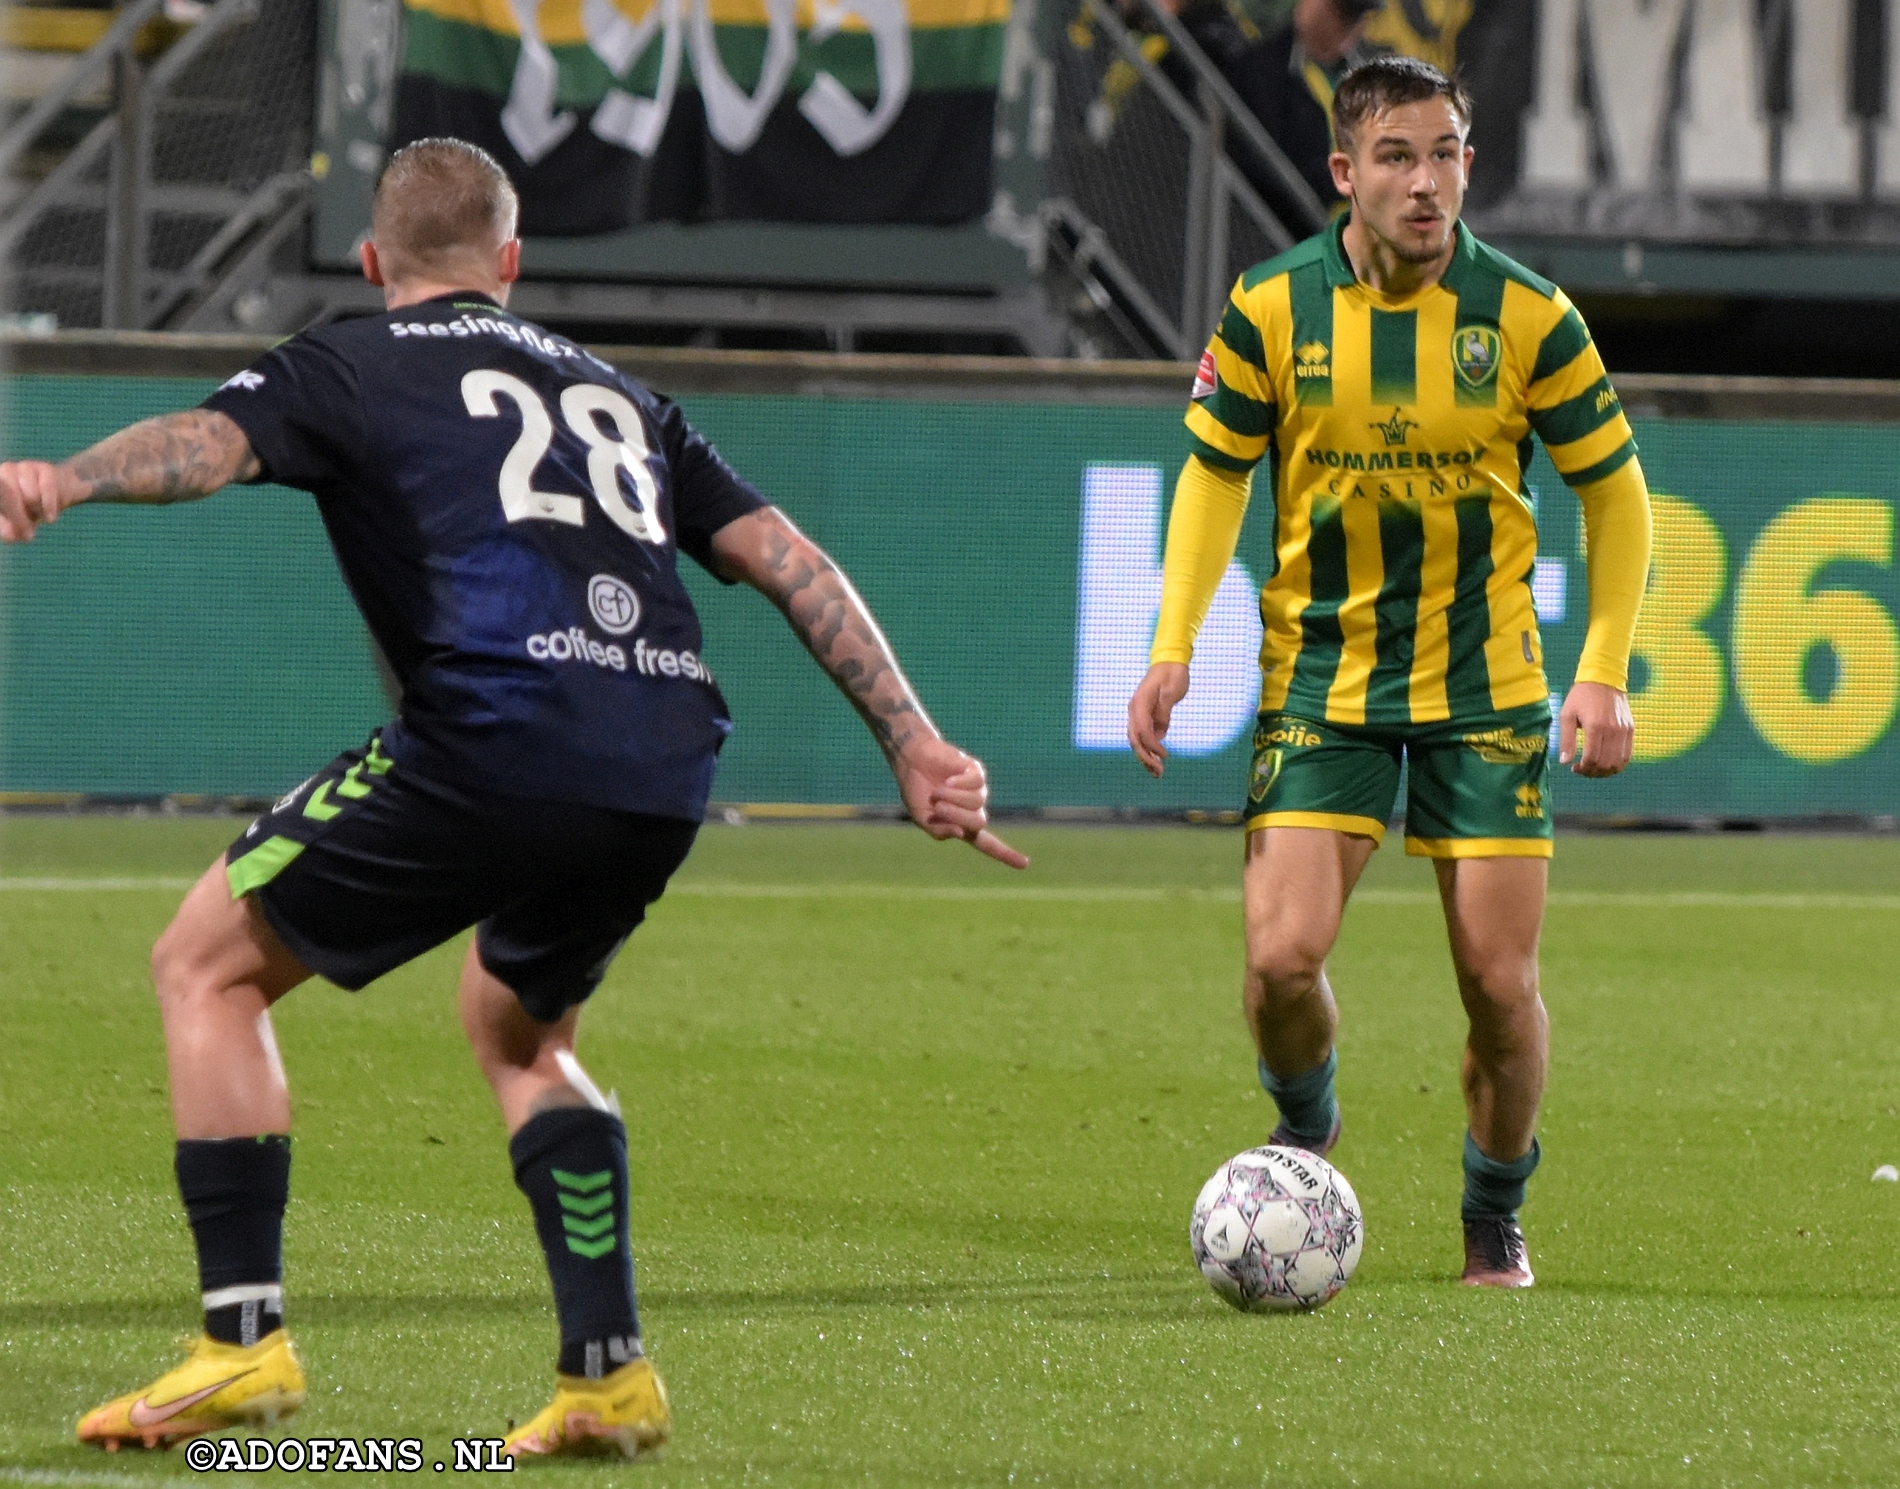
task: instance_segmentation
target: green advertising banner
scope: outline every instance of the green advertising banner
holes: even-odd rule
[[[1204,632],[1165,780],[1149,781],[1122,745],[1122,706],[1142,671],[1158,599],[1167,496],[1184,451],[1178,410],[1094,405],[698,394],[680,399],[690,418],[853,574],[942,728],[988,762],[999,806],[1231,811],[1238,807],[1257,681],[1257,581],[1270,570],[1270,508],[1262,492]],[[1658,546],[1634,664],[1639,762],[1612,782],[1557,781],[1559,812],[1670,817],[1899,816],[1900,586],[1893,550],[1900,426],[1638,420],[1637,430],[1656,503]],[[379,723],[386,710],[369,642],[336,575],[309,499],[273,488],[238,489],[186,509],[84,509],[0,561],[0,791],[269,796],[287,788]],[[762,598],[718,585],[683,560],[707,629],[706,651],[738,720],[714,793],[727,803],[893,803],[891,781],[863,729]],[[138,417],[195,402],[212,384],[180,379],[20,376],[8,383],[6,450],[59,457]],[[1534,586],[1553,680],[1560,688],[1580,651],[1588,607],[1578,504],[1540,457],[1532,475],[1543,538]]]

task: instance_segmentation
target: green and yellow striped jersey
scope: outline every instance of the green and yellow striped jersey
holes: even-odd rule
[[[1209,465],[1239,473],[1269,461],[1276,523],[1274,572],[1261,593],[1263,705],[1340,723],[1424,723],[1525,705],[1548,696],[1532,590],[1538,536],[1525,476],[1535,432],[1566,481],[1580,488],[1615,474],[1636,455],[1631,430],[1581,317],[1560,289],[1480,242],[1460,223],[1452,262],[1440,282],[1404,299],[1389,298],[1357,281],[1342,244],[1344,217],[1333,228],[1243,275],[1204,358],[1187,417],[1194,454]]]

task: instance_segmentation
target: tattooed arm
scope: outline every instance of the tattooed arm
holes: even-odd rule
[[[777,508],[766,507],[729,523],[712,536],[712,551],[725,577],[751,584],[777,606],[812,656],[834,681],[870,729],[890,765],[912,820],[935,838],[960,837],[1008,866],[1023,868],[1029,860],[987,830],[987,782],[981,762],[944,740],[917,698],[875,620],[845,574]]]
[[[194,409],[141,421],[64,462],[20,461],[0,464],[0,541],[29,541],[40,524],[56,520],[61,511],[87,501],[166,503],[201,498],[234,481],[253,479],[262,466],[239,426],[223,413]]]

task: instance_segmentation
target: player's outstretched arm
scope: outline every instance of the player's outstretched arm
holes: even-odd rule
[[[748,583],[770,599],[866,723],[890,765],[911,818],[935,839],[963,838],[979,850],[1014,868],[1026,867],[1029,859],[987,830],[987,779],[981,762],[945,740],[924,711],[875,620],[843,572],[777,508],[766,507],[726,524],[712,537],[712,551],[726,577]]]
[[[29,542],[40,525],[54,521],[63,510],[88,501],[166,503],[201,498],[234,481],[250,480],[260,474],[261,464],[240,427],[225,414],[203,409],[194,409],[141,421],[63,462],[23,461],[0,463],[0,541]]]

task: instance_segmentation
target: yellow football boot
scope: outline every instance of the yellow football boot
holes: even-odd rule
[[[600,1380],[558,1374],[555,1396],[549,1405],[505,1440],[503,1451],[514,1458],[529,1455],[572,1456],[620,1455],[630,1459],[657,1450],[668,1440],[671,1416],[663,1383],[645,1357],[628,1362]]]
[[[240,1425],[268,1425],[294,1413],[305,1399],[305,1379],[287,1333],[279,1328],[248,1348],[201,1336],[192,1343],[188,1360],[143,1389],[110,1402],[87,1414],[77,1425],[78,1438],[115,1452],[120,1446],[168,1447],[179,1440]]]

